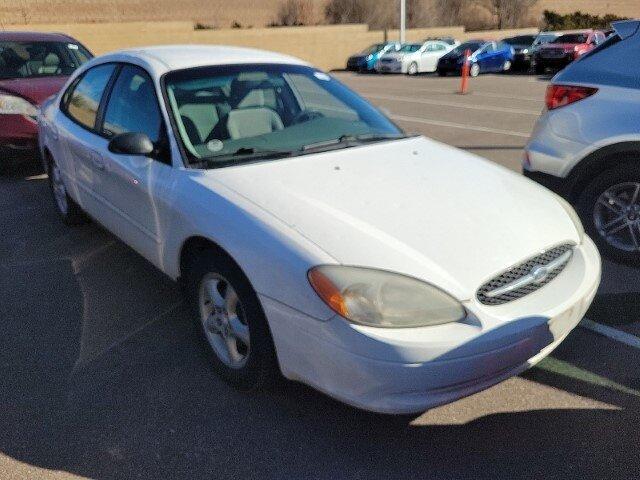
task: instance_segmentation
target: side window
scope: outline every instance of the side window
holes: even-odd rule
[[[80,80],[74,83],[64,95],[63,104],[63,110],[67,115],[80,124],[90,129],[94,129],[98,110],[104,91],[115,68],[115,64],[104,64],[92,68],[83,75]]]
[[[125,65],[121,70],[113,86],[105,112],[103,127],[103,133],[108,137],[123,133],[144,133],[148,135],[152,142],[157,142],[160,138],[162,121],[157,98],[152,80],[144,70],[135,66]]]

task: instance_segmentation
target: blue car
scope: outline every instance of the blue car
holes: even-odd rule
[[[400,50],[401,44],[398,42],[387,42],[372,45],[360,53],[349,57],[346,68],[351,71],[366,72],[374,71],[374,68],[379,58],[386,53]]]
[[[464,61],[464,54],[467,49],[471,52],[470,61],[470,76],[475,77],[481,73],[492,72],[503,72],[511,69],[514,59],[515,52],[511,45],[504,42],[489,41],[483,40],[471,40],[460,45],[442,57],[438,63],[437,71],[440,76],[444,76],[450,73],[460,74]]]

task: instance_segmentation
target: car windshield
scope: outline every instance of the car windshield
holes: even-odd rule
[[[410,53],[418,51],[422,46],[422,44],[405,44],[399,51],[403,53]]]
[[[465,42],[460,45],[451,51],[459,54],[463,54],[466,50],[470,50],[472,53],[476,51],[481,48],[484,43],[478,42]]]
[[[534,42],[535,38],[535,36],[531,35],[523,35],[525,36],[520,36],[509,38],[504,39],[503,41],[508,44],[511,45],[530,45]]]
[[[80,45],[70,42],[34,41],[0,41],[0,79],[9,79],[54,76],[67,76],[92,57],[90,53]]]
[[[552,41],[552,43],[578,43],[576,44],[586,43],[588,36],[587,34],[567,34],[563,35]]]
[[[367,55],[375,53],[379,51],[383,50],[386,45],[387,44],[374,44],[361,52],[362,55]]]
[[[332,77],[311,67],[291,65],[230,65],[183,70],[170,73],[164,78],[164,86],[178,136],[191,164],[206,162],[211,167],[247,162],[270,155],[275,156],[300,155],[307,153],[352,146],[366,142],[404,137],[402,131],[370,104]]]
[[[536,38],[534,42],[534,45],[538,45],[548,43],[552,41],[558,37],[558,35],[556,34],[539,34]]]

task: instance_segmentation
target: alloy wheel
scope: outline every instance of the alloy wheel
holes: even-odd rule
[[[599,234],[608,244],[617,249],[629,252],[640,252],[640,182],[625,182],[613,186],[604,191],[599,197],[594,207],[593,218],[595,226]]]
[[[214,273],[210,273],[204,276],[200,284],[199,295],[199,303],[200,317],[204,334],[209,344],[218,358],[228,367],[236,369],[242,368],[247,362],[250,352],[250,334],[241,301],[232,285],[221,275]]]

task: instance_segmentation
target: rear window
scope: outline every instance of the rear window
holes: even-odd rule
[[[0,41],[0,79],[11,79],[56,76],[67,76],[74,72],[78,67],[90,59],[93,55],[80,45],[72,42],[33,41],[35,42]]]
[[[588,34],[566,34],[562,35],[553,41],[552,43],[586,43],[588,38]]]

